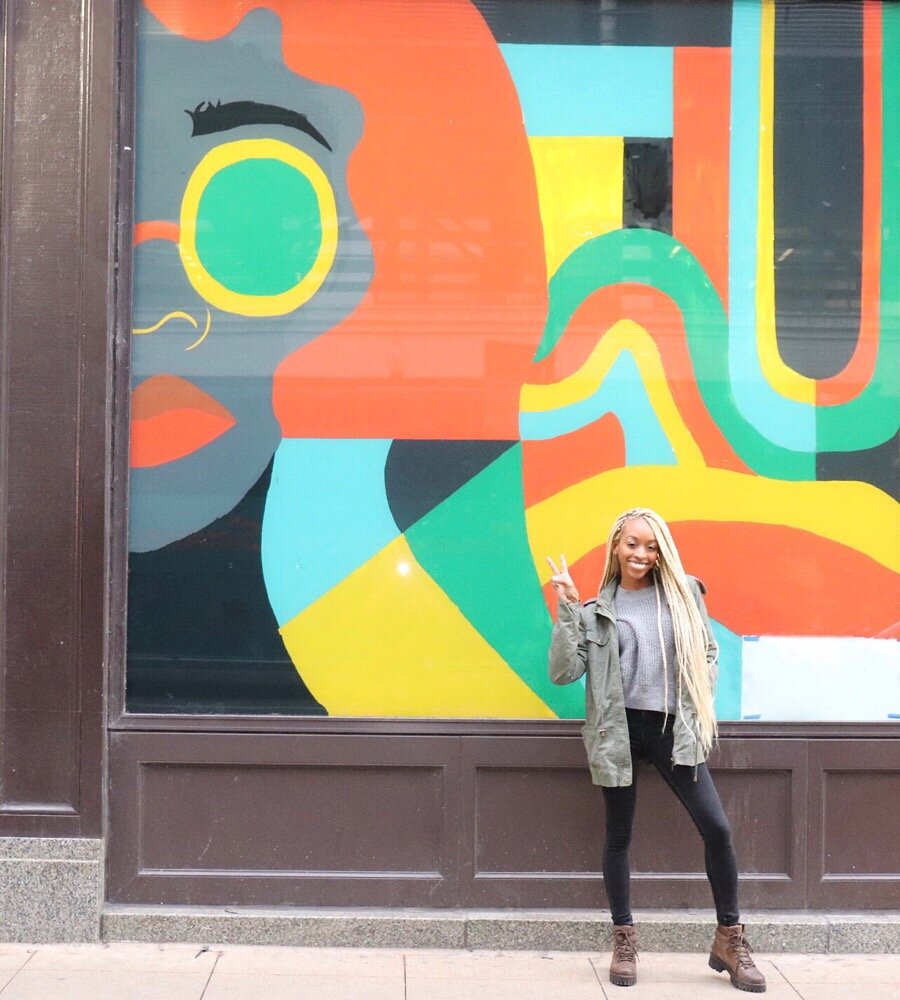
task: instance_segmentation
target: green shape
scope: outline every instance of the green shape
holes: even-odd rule
[[[878,352],[874,372],[868,385],[857,397],[843,404],[819,407],[816,414],[816,441],[820,451],[849,451],[876,446],[892,437],[900,421],[900,380],[898,360],[898,340],[900,336],[900,4],[882,4],[883,65],[882,176],[880,304],[880,326]]]
[[[737,635],[716,620],[711,619],[712,630],[719,648],[718,663],[718,676],[715,694],[715,712],[717,720],[741,720],[742,673],[742,658],[743,642],[742,637]]]
[[[522,474],[522,448],[518,443],[407,530],[405,536],[417,560],[457,606],[470,623],[540,699],[562,718],[584,718],[584,688],[579,684],[556,686],[549,680],[547,663],[552,624],[527,542]]]
[[[317,195],[309,179],[294,167],[278,159],[254,159],[236,162],[218,171],[209,181],[200,198],[197,216],[196,246],[198,257],[210,275],[231,291],[247,295],[276,295],[290,290],[312,269],[321,245],[321,222]]]
[[[549,355],[562,336],[577,308],[594,292],[611,284],[636,283],[656,288],[671,298],[681,311],[697,384],[711,415],[737,453],[756,473],[781,480],[805,481],[815,479],[815,453],[788,450],[766,439],[740,412],[731,391],[728,361],[728,324],[722,302],[701,264],[684,245],[666,234],[653,230],[623,229],[596,237],[577,247],[561,265],[549,283],[549,308],[545,329],[534,360],[539,361]]]

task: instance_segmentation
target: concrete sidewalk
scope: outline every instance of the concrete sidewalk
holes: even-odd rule
[[[0,944],[0,1000],[308,1000],[609,1000],[614,997],[624,1000],[700,1000],[748,996],[734,990],[725,974],[716,974],[707,966],[707,954],[644,953],[639,958],[637,986],[628,989],[612,986],[607,979],[608,954],[516,951],[318,949],[279,947],[117,943],[69,945]],[[893,1000],[900,996],[900,955],[804,955],[783,953],[755,956],[769,983],[765,997],[780,1000]]]

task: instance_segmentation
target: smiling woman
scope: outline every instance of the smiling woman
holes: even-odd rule
[[[753,962],[738,908],[738,872],[729,823],[706,763],[717,734],[713,702],[718,651],[704,602],[705,585],[685,573],[668,525],[654,510],[640,506],[619,514],[609,531],[604,571],[597,599],[582,603],[564,557],[559,568],[549,559],[559,606],[549,653],[550,679],[565,685],[585,677],[586,704],[583,737],[594,784],[602,786],[606,818],[603,878],[611,912],[613,953],[608,977],[614,985],[629,986],[637,982],[636,937],[631,908],[629,849],[633,832],[640,759],[651,763],[688,812],[704,843],[706,867],[718,921],[708,965],[717,971],[728,971],[734,987],[747,992],[765,992],[765,978]]]

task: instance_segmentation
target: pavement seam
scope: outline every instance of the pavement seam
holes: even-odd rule
[[[770,963],[782,977],[782,978],[798,996],[802,1000],[803,1000],[803,996],[797,988],[787,977],[778,966],[775,960],[769,959]]]
[[[404,996],[404,1000],[407,1000],[408,996],[407,977],[407,957],[405,952],[402,957],[403,961],[403,974]]]
[[[205,983],[202,991],[199,1000],[203,1000],[206,994],[210,982],[220,960],[223,954],[221,950],[218,950],[208,977]]]
[[[594,972],[600,987],[601,993],[605,1000],[608,1000],[601,976],[593,958],[589,956],[588,960]]]
[[[9,985],[10,985],[25,968],[37,952],[37,947],[35,950],[29,953],[26,959],[19,968],[14,971],[12,976],[5,982],[0,990],[0,994],[4,993]]]

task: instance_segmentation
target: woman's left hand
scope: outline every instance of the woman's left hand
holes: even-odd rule
[[[547,561],[553,574],[550,580],[559,598],[569,603],[580,603],[580,595],[569,572],[565,555],[560,555],[561,568],[556,565],[551,557],[547,556]]]

